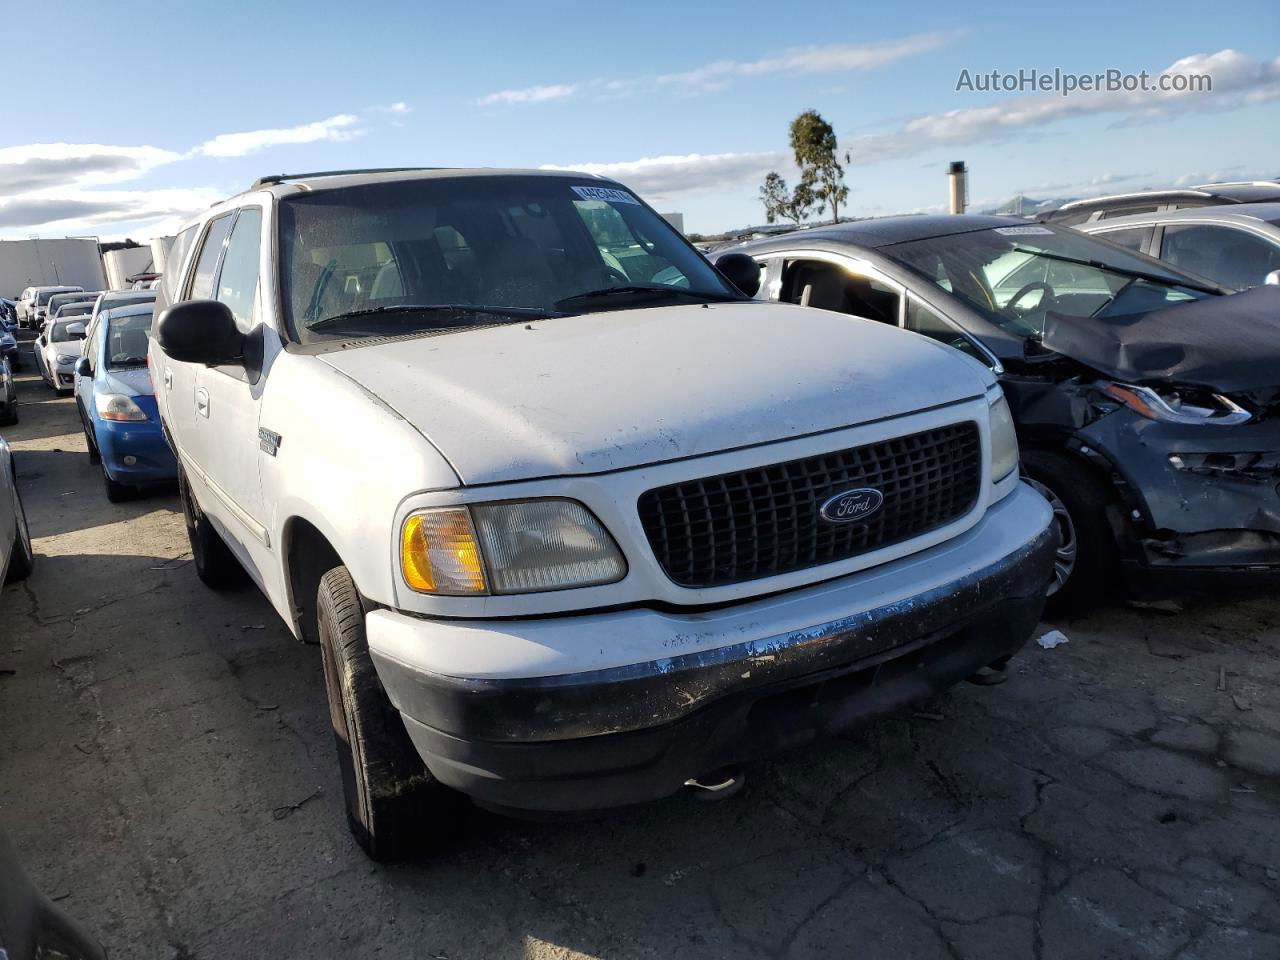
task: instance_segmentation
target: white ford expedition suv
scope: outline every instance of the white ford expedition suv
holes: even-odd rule
[[[617,183],[584,175],[470,170],[394,170],[270,177],[204,213],[180,233],[160,297],[150,356],[162,421],[181,466],[181,496],[198,576],[215,589],[254,580],[300,639],[319,643],[351,827],[371,857],[397,856],[450,836],[460,795],[505,812],[599,809],[671,795],[685,786],[730,790],[746,761],[807,742],[1002,665],[1027,639],[1039,616],[1056,546],[1046,501],[1019,481],[1016,442],[1006,403],[990,372],[947,346],[867,320],[753,299],[760,271],[745,255],[712,266],[649,207]]]

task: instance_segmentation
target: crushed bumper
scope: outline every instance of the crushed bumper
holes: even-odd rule
[[[517,810],[579,810],[617,806],[670,795],[692,777],[804,744],[950,687],[985,665],[1018,651],[1039,620],[1056,544],[1044,503],[1028,491],[1019,491],[1025,526],[1014,549],[911,596],[783,633],[765,633],[745,641],[663,659],[566,674],[494,678],[443,676],[410,667],[378,642],[392,611],[377,611],[369,617],[371,652],[385,687],[429,769],[440,780],[492,806]],[[603,633],[598,643],[617,643],[620,639]]]
[[[1229,426],[1178,425],[1148,420],[1122,409],[1091,424],[1077,433],[1087,450],[1104,458],[1105,467],[1124,478],[1121,491],[1130,514],[1115,525],[1126,563],[1136,572],[1280,572],[1280,420]]]

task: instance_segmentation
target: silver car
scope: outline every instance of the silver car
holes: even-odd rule
[[[1280,202],[1227,205],[1157,212],[1097,220],[1076,225],[1075,229],[1100,237],[1234,289],[1243,289],[1264,284],[1280,284]]]
[[[16,386],[11,367],[7,358],[0,356],[0,425],[10,425],[18,423],[18,404],[16,392]]]
[[[27,521],[18,491],[16,474],[12,453],[6,441],[0,436],[0,584],[25,579],[32,570],[34,558]]]

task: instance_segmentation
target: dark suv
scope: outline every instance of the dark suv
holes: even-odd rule
[[[1143,191],[1077,200],[1040,215],[1035,219],[1067,226],[1072,226],[1097,220],[1207,206],[1280,201],[1280,179],[1206,184],[1188,188]]]

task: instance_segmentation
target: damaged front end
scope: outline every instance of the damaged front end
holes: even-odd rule
[[[1143,569],[1280,573],[1280,293],[1270,288],[1180,305],[1135,317],[1088,319],[1049,316],[1039,345],[1045,353],[1010,373],[1005,385],[1023,434],[1041,440],[1047,434],[1100,469],[1112,481],[1118,501],[1108,518],[1125,562]]]

